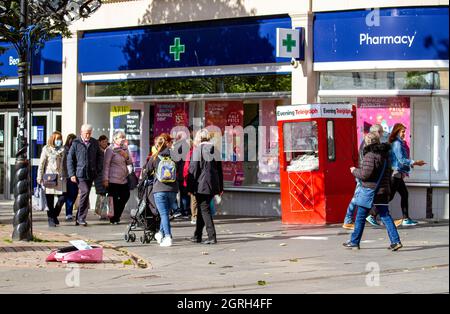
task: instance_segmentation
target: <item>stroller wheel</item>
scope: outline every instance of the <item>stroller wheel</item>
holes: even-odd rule
[[[130,233],[129,235],[129,239],[131,242],[135,242],[136,238],[136,235],[134,233]]]
[[[147,238],[144,234],[144,236],[140,236],[140,242],[143,244],[145,244],[147,240]]]
[[[130,237],[128,233],[127,232],[124,236],[124,240],[127,242],[131,241],[130,240]]]

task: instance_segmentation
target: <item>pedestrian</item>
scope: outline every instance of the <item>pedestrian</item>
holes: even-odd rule
[[[87,226],[86,218],[88,213],[89,200],[89,196],[92,185],[97,176],[100,175],[103,169],[103,161],[104,157],[97,140],[91,137],[92,133],[92,126],[88,124],[81,125],[81,132],[80,136],[73,140],[72,145],[69,151],[67,164],[69,176],[71,181],[78,184],[80,195],[80,200],[76,218],[76,225]]]
[[[223,194],[223,178],[222,163],[220,159],[220,153],[210,141],[211,137],[208,129],[201,129],[196,135],[195,141],[201,143],[194,149],[189,168],[188,187],[190,193],[196,198],[198,212],[194,235],[190,240],[195,243],[212,244],[217,244],[217,239],[211,209],[211,202],[214,196]],[[202,242],[202,234],[205,226],[207,231],[208,239]]]
[[[183,130],[177,133],[176,139],[177,139],[173,146],[174,151],[179,159],[176,163],[177,167],[177,182],[179,186],[179,206],[178,210],[173,214],[174,218],[181,216],[184,218],[188,218],[191,211],[191,198],[188,193],[187,186],[185,181],[186,177],[184,172],[184,168],[186,160],[190,152],[192,144],[189,138],[190,134],[186,134]]]
[[[187,193],[190,204],[191,224],[196,224],[197,214],[197,204],[196,200],[194,196],[190,194],[188,188],[189,168],[193,153],[194,148],[200,143],[195,144],[195,141],[191,141],[190,144],[190,148],[186,157],[183,164],[183,181],[182,183],[183,187]]]
[[[58,217],[65,202],[65,194],[67,190],[66,179],[67,179],[66,152],[63,142],[63,138],[61,133],[55,130],[50,137],[47,143],[43,148],[40,158],[37,175],[37,183],[45,187],[45,192],[48,209],[47,213],[48,219],[48,225],[51,227],[56,227],[59,223]],[[54,203],[54,198],[56,194],[57,199],[56,206]]]
[[[414,166],[422,166],[426,164],[423,160],[419,160],[415,161],[409,158],[409,154],[405,143],[406,127],[400,123],[395,124],[389,137],[389,142],[392,146],[391,155],[393,173],[392,174],[392,181],[390,201],[394,198],[396,193],[399,192],[401,199],[401,206],[403,218],[395,221],[396,226],[414,226],[418,224],[418,222],[413,220],[409,217],[408,191],[403,178],[408,177],[411,170]]]
[[[128,166],[133,164],[132,163],[131,155],[125,143],[126,139],[126,134],[122,131],[116,131],[113,136],[113,142],[105,151],[103,173],[103,186],[108,190],[108,196],[113,197],[114,216],[110,218],[110,224],[120,224],[120,219],[124,209],[130,197],[130,191],[127,178],[129,173],[128,170]]]
[[[73,210],[74,204],[78,195],[78,184],[74,183],[69,179],[70,180],[66,180],[66,188],[65,203],[66,217],[66,221],[72,221],[73,219]],[[77,136],[72,133],[67,136],[66,141],[64,145],[66,153],[66,156],[69,151],[73,141]],[[66,170],[67,168],[67,161],[68,159],[66,157]]]
[[[95,209],[96,214],[99,215],[99,219],[102,220],[106,220],[106,212],[104,212],[104,207],[107,190],[103,184],[103,172],[97,176],[94,183],[97,196],[96,202]],[[98,139],[99,145],[102,152],[105,153],[106,148],[110,145],[108,138],[106,135],[101,135]]]
[[[350,171],[357,179],[361,180],[362,187],[367,188],[374,189],[376,192],[373,202],[386,228],[391,244],[389,247],[394,252],[402,247],[399,235],[392,219],[389,213],[390,179],[392,173],[389,154],[390,154],[390,144],[386,143],[381,144],[379,135],[371,132],[365,135],[365,145],[363,153],[363,161],[359,168],[351,167]],[[366,208],[358,205],[354,231],[349,241],[345,242],[343,245],[348,248],[360,248],[360,243],[363,233],[366,221],[366,217],[371,208]]]
[[[178,206],[176,198],[179,189],[177,181],[177,176],[176,165],[171,156],[172,139],[169,134],[164,133],[159,136],[157,149],[150,159],[146,166],[146,173],[150,174],[154,172],[154,182],[152,191],[158,212],[160,216],[160,228],[159,232],[155,234],[155,238],[161,247],[168,247],[172,246],[172,237],[169,214],[171,210],[176,210]]]
[[[348,206],[344,220],[344,224],[341,226],[346,229],[354,230],[354,221],[355,211],[357,207],[354,202],[354,198],[353,197]],[[376,218],[377,214],[375,209],[373,207],[366,219],[372,226],[376,227],[380,226]],[[380,142],[384,132],[383,127],[379,124],[375,124],[370,127],[370,132],[375,134],[379,136]],[[365,141],[363,140],[360,146],[359,151],[359,164],[361,165],[363,158],[363,154],[365,145]],[[360,181],[356,180],[355,193],[361,186]]]

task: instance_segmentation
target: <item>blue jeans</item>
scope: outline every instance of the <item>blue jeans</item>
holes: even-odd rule
[[[382,221],[386,228],[391,244],[395,244],[400,242],[400,238],[391,216],[390,217],[389,209],[388,205],[375,205],[378,212]],[[370,208],[358,207],[355,224],[354,232],[352,233],[350,241],[354,244],[359,244],[361,240],[365,225],[367,215],[369,214]]]
[[[357,207],[353,202],[354,200],[354,196],[353,196],[348,206],[346,214],[344,221],[344,224],[352,224],[353,222],[354,212]],[[354,194],[358,190],[361,185],[361,184],[359,180],[356,180],[357,184],[356,185]]]
[[[161,221],[160,226],[160,231],[163,236],[171,236],[170,220],[169,217],[170,210],[174,210],[177,209],[177,202],[176,198],[177,192],[158,192],[154,194],[154,198],[158,212],[159,212]]]
[[[66,216],[73,215],[73,208],[75,201],[77,197],[79,188],[78,189],[78,184],[74,183],[68,178],[67,181],[66,203]]]

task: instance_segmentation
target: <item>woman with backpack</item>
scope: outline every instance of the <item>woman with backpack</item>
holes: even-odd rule
[[[164,133],[159,136],[157,149],[150,159],[146,166],[146,172],[149,174],[154,173],[153,193],[156,206],[160,216],[160,231],[155,234],[155,238],[161,247],[168,247],[172,246],[172,238],[169,214],[171,210],[175,210],[178,208],[176,196],[179,190],[177,179],[176,165],[171,156],[171,152],[170,148],[172,144],[172,140],[169,134]]]
[[[189,167],[188,186],[189,192],[195,196],[199,212],[197,216],[195,234],[190,240],[195,243],[212,244],[217,244],[216,233],[211,211],[211,202],[215,195],[219,195],[223,194],[223,176],[221,159],[220,153],[210,141],[211,136],[207,129],[202,129],[196,135],[195,142],[201,143],[194,149],[191,162]],[[208,239],[202,242],[202,234],[205,226],[208,235]]]
[[[124,208],[130,197],[130,192],[127,179],[128,175],[128,165],[132,164],[131,154],[125,144],[126,136],[123,131],[116,131],[113,136],[113,144],[106,148],[104,153],[103,176],[103,186],[108,190],[108,195],[113,197],[114,216],[110,218],[110,223],[115,225],[119,224]]]

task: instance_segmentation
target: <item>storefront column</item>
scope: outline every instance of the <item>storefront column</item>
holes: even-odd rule
[[[79,134],[79,130],[83,121],[83,110],[84,92],[78,71],[78,34],[76,33],[72,35],[72,38],[63,38],[62,87],[62,131],[64,138],[70,133]]]
[[[293,66],[292,75],[292,104],[302,104],[315,103],[316,101],[317,90],[316,83],[316,76],[313,70],[313,38],[312,34],[313,30],[313,15],[310,13],[305,13],[301,14],[290,14],[292,21],[292,27],[294,28],[303,27],[305,31],[305,61],[299,61],[298,66]]]

